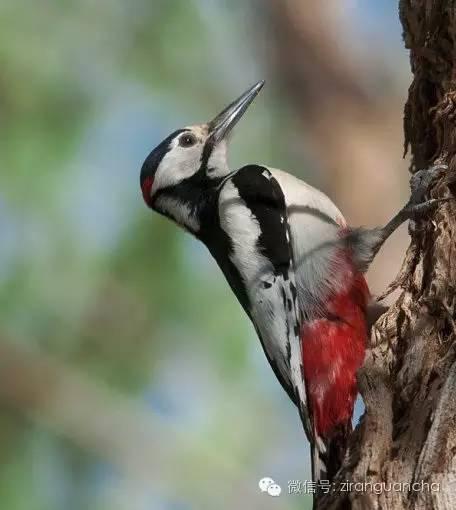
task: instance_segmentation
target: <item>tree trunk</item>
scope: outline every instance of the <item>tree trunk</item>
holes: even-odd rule
[[[456,324],[455,320],[456,254],[456,203],[450,202],[441,205],[430,215],[410,228],[411,241],[400,274],[391,287],[403,290],[397,300],[375,325],[364,365],[358,375],[359,387],[367,409],[350,440],[345,461],[332,490],[317,502],[318,509],[456,509]],[[400,0],[400,15],[403,26],[405,46],[409,49],[413,78],[404,112],[405,147],[412,152],[411,173],[429,167],[438,162],[447,163],[450,167],[433,185],[428,195],[435,198],[455,196],[456,132],[454,125],[456,110],[456,0]],[[332,103],[340,97],[350,106],[341,111],[355,119],[366,118],[366,100],[353,85],[346,67],[329,57],[328,45],[320,40],[332,36],[331,26],[323,30],[322,15],[326,2],[285,0],[270,3],[271,21],[281,57],[276,63],[291,94],[296,96],[295,103],[310,131],[316,126],[313,137],[321,137],[320,145],[330,144],[321,153],[324,162],[331,164],[346,169],[336,149],[347,131],[336,129],[342,118]],[[308,59],[300,71],[299,64],[287,65],[287,54],[296,62],[303,58]],[[352,155],[354,162],[360,161],[355,148]],[[357,164],[357,171],[362,172],[362,164]],[[300,27],[299,15],[305,20]]]
[[[359,386],[367,411],[350,441],[350,449],[338,481],[353,483],[343,492],[329,494],[319,503],[319,508],[388,509],[456,509],[456,354],[455,349],[456,207],[453,202],[439,207],[430,217],[410,230],[411,240],[397,284],[403,289],[396,302],[378,322],[374,330],[364,366],[359,373]],[[456,2],[452,0],[400,0],[400,13],[406,46],[410,51],[411,65],[414,77],[405,107],[404,121],[405,143],[412,153],[411,172],[428,167],[437,161],[447,163],[450,167],[430,191],[430,197],[446,197],[454,194],[455,153],[456,75]]]

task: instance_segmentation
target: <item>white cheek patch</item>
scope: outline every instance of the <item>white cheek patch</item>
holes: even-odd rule
[[[171,146],[159,165],[155,175],[153,190],[154,191],[167,187],[175,186],[182,181],[189,178],[199,170],[203,148],[203,144],[199,142],[195,145],[191,147],[183,147],[179,145],[179,139],[173,139]]]
[[[208,175],[212,177],[224,177],[230,173],[227,162],[227,145],[225,140],[223,140],[214,147],[210,156],[207,163]]]

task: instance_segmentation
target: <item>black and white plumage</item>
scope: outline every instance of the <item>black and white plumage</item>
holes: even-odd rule
[[[254,325],[272,369],[292,401],[296,404],[312,449],[313,480],[332,478],[342,462],[356,394],[356,371],[362,363],[367,339],[369,292],[362,274],[367,268],[381,245],[397,226],[418,210],[412,201],[383,229],[350,229],[341,213],[327,196],[286,172],[260,165],[248,165],[232,172],[227,163],[227,136],[264,85],[260,81],[227,107],[209,123],[179,129],[170,135],[149,154],[142,167],[140,181],[143,197],[147,205],[187,230],[206,245],[224,274],[231,288]],[[434,204],[430,201],[419,205],[423,211]]]
[[[231,267],[225,274],[240,302],[245,301],[244,308],[254,324],[266,355],[280,382],[292,400],[305,409],[306,395],[302,373],[301,350],[299,336],[299,310],[293,254],[285,200],[282,190],[270,170],[262,166],[250,165],[240,169],[222,183],[218,197],[218,223],[228,239],[228,250],[222,254],[212,250],[210,237],[207,241],[207,245],[217,260],[222,260]],[[232,278],[233,270],[237,275]]]

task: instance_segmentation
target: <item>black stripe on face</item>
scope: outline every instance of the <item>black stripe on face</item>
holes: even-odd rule
[[[178,129],[171,134],[167,137],[158,145],[150,152],[143,164],[141,169],[140,178],[141,189],[146,178],[154,176],[157,169],[163,159],[170,149],[171,143],[174,139],[182,133],[186,131],[185,129]]]
[[[186,205],[190,210],[192,215],[196,216],[201,226],[198,236],[203,236],[205,230],[214,228],[214,209],[218,191],[218,186],[223,179],[221,176],[207,176],[212,169],[207,165],[215,147],[214,140],[209,136],[205,142],[201,155],[200,165],[197,171],[189,177],[176,184],[170,189],[157,190],[157,196],[163,193],[165,193]]]
[[[208,162],[214,148],[214,142],[213,140],[210,136],[206,141],[203,150],[201,160],[200,170],[198,171],[205,175],[208,169]]]

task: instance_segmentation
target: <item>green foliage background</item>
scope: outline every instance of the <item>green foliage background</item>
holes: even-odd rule
[[[152,214],[143,204],[139,192],[139,170],[146,153],[174,128],[207,120],[254,81],[267,75],[264,62],[267,35],[256,30],[255,4],[236,1],[134,0],[25,1],[3,0],[0,6],[0,329],[4,341],[38,358],[44,355],[94,388],[106,389],[116,402],[131,403],[153,422],[149,436],[158,444],[151,471],[139,480],[134,465],[142,456],[141,449],[129,460],[110,456],[113,443],[130,444],[131,429],[109,440],[113,423],[108,418],[102,428],[106,441],[80,441],[86,430],[46,425],[47,407],[38,407],[31,412],[22,403],[0,402],[0,508],[11,510],[149,509],[304,508],[310,498],[287,495],[287,480],[309,478],[307,445],[294,410],[272,375],[251,327],[205,249],[168,222]],[[305,155],[291,143],[297,125],[286,99],[275,86],[267,87],[238,129],[230,151],[233,165],[257,161],[300,170]],[[107,414],[103,404],[83,415],[77,399],[85,399],[82,389],[64,398],[62,424],[75,413],[81,425],[102,419]],[[257,483],[262,476],[271,476],[281,484],[285,494],[275,500],[259,493]]]

